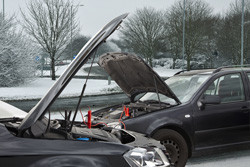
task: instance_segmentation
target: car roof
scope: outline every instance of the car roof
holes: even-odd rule
[[[222,67],[215,70],[218,70],[213,73],[220,71],[250,71],[250,68],[248,67],[238,68],[240,67],[235,68],[231,67]]]
[[[179,76],[186,76],[191,75],[206,74],[212,74],[215,69],[204,69],[200,70],[196,70],[188,71],[182,71],[184,72],[177,75]]]
[[[182,73],[178,74],[178,73],[175,75],[181,76],[196,75],[200,75],[211,74],[220,72],[225,71],[250,71],[250,67],[242,67],[244,68],[237,67],[233,68],[235,67],[220,67],[216,69],[206,69],[196,70],[186,71],[182,71]]]

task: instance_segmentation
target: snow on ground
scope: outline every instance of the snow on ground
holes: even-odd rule
[[[10,87],[6,88],[0,87],[0,100],[7,100],[28,99],[33,99],[42,98],[48,91],[55,81],[53,81],[49,78],[37,78],[37,79],[25,85],[24,85],[17,87]],[[112,85],[108,85],[108,81],[106,80],[89,80],[88,83],[86,90],[85,95],[92,95],[103,94],[107,93],[103,90],[117,87],[117,85],[113,80],[111,84]],[[66,88],[63,92],[62,95],[63,97],[78,96],[80,95],[81,89],[85,81],[85,79],[73,79]],[[180,71],[179,69],[175,70],[169,69],[162,67],[158,67],[153,69],[162,77],[169,77],[173,75],[177,72]],[[68,66],[69,65],[66,65],[62,66],[57,66],[56,76],[57,75],[61,75],[65,70]],[[85,76],[88,74],[82,69],[78,71],[77,75],[80,76]],[[44,75],[49,75],[49,71],[44,71]],[[90,65],[91,64],[86,64],[83,68],[89,67]],[[95,62],[92,66],[98,66]],[[91,75],[95,75],[97,74],[93,74]]]
[[[163,77],[167,78],[165,77],[170,77],[177,73],[178,72],[182,70],[183,69],[168,69],[165,67],[156,67],[158,68],[153,68],[154,70],[159,76]]]
[[[153,67],[154,71],[158,73],[161,77],[168,77],[172,76],[176,73],[182,70],[180,69],[169,69],[165,67]],[[84,76],[88,75],[88,72],[84,71],[83,69],[91,66],[91,64],[86,64],[77,72],[76,76]],[[61,75],[66,69],[69,65],[65,65],[61,66],[56,66],[56,75]],[[48,76],[50,75],[50,71],[48,70],[44,70],[43,73],[44,76]],[[92,73],[89,74],[92,76],[98,76],[98,74]],[[99,66],[96,62],[95,64],[94,62],[93,67],[95,66]],[[40,72],[39,70],[37,75],[40,75],[41,70]]]
[[[55,82],[56,81],[53,81],[49,78],[39,78],[35,80],[26,85],[21,86],[17,87],[13,87],[5,88],[1,87],[0,90],[0,100],[4,100],[25,99],[32,99],[41,98],[47,93],[49,89]],[[87,85],[85,92],[85,95],[102,94],[103,94],[102,90],[104,89],[113,88],[117,86],[115,82],[113,80],[109,86],[107,80],[93,80],[89,79]],[[73,79],[62,93],[63,98],[64,97],[73,96],[79,96],[84,83],[85,83],[85,79]]]
[[[224,153],[211,155],[209,156],[204,156],[200,157],[192,158],[189,159],[187,164],[186,167],[237,167],[249,167],[250,165],[250,157],[249,159],[250,154],[250,150],[244,150],[240,151],[231,151]]]
[[[66,69],[69,65],[68,63],[67,65],[57,66],[55,66],[56,75],[59,75],[60,76]],[[83,69],[91,66],[91,64],[86,64],[77,72],[76,76],[84,76],[88,75],[88,72],[84,71]],[[43,75],[45,76],[49,76],[50,74],[50,70],[43,70]],[[38,76],[42,75],[41,74],[41,70],[38,70],[37,73]],[[99,74],[91,73],[89,74],[92,76],[96,76]],[[93,66],[100,66],[96,63],[93,63]]]

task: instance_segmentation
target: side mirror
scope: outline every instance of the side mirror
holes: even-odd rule
[[[199,100],[197,104],[198,104],[199,109],[202,110],[204,109],[206,104],[219,104],[221,103],[221,99],[220,96],[216,95],[206,95],[201,99]]]

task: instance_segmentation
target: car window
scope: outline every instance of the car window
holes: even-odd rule
[[[171,77],[165,81],[165,82],[177,97],[181,102],[182,103],[184,103],[188,101],[195,93],[201,86],[203,83],[207,81],[207,80],[210,76],[210,74],[205,74],[207,75],[187,75],[175,76]],[[140,97],[140,101],[157,100],[158,100],[158,98],[157,93],[146,93],[141,99]],[[161,101],[167,103],[174,104],[176,103],[175,100],[168,97],[164,95],[160,94],[160,99]]]
[[[244,90],[242,80],[240,73],[236,73],[238,74],[230,74],[222,76],[216,79],[208,88],[205,92],[204,95],[216,95],[220,96],[221,100],[222,103],[226,103],[230,102],[241,101],[245,99]]]

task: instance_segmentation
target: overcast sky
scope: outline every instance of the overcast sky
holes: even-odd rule
[[[81,29],[81,33],[85,35],[93,35],[102,27],[109,21],[115,17],[121,14],[129,12],[131,16],[136,9],[145,7],[145,6],[149,7],[153,7],[157,9],[167,9],[173,5],[173,4],[179,0],[75,0],[75,2],[78,2],[84,6],[79,7],[78,16],[77,16],[80,23]],[[25,9],[27,0],[5,0],[5,13],[9,15],[16,14],[17,18],[21,17],[20,16],[19,8]],[[203,0],[208,2],[213,9],[215,13],[219,13],[223,14],[229,8],[229,4],[236,0]],[[0,0],[0,5],[1,11],[3,6],[2,3],[3,0]]]

